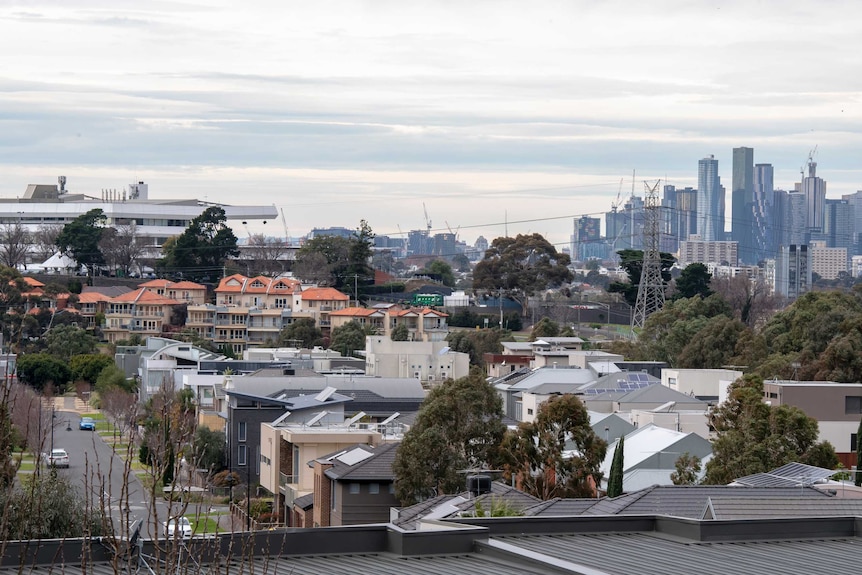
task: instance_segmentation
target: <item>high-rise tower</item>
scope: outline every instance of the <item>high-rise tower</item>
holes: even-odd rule
[[[698,166],[697,226],[699,234],[704,241],[724,241],[724,210],[723,191],[718,173],[718,161],[711,155],[700,160]]]
[[[733,148],[732,181],[732,207],[731,240],[738,242],[739,259],[743,262],[749,264],[757,262],[753,245],[754,233],[753,208],[754,198],[754,174],[753,149],[745,147]]]
[[[777,246],[774,242],[774,234],[773,229],[775,225],[773,213],[774,197],[773,168],[772,164],[756,164],[754,168],[754,189],[752,209],[753,221],[753,235],[752,242],[754,250],[755,263],[765,259],[774,257]]]

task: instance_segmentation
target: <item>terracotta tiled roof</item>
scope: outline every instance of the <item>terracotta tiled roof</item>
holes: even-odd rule
[[[193,282],[186,280],[175,283],[169,283],[167,287],[170,289],[175,289],[198,290],[206,290],[206,286]]]
[[[112,300],[112,298],[104,294],[97,292],[85,292],[78,295],[78,302],[82,304],[85,303],[92,303],[107,302]]]
[[[162,288],[166,287],[171,284],[170,280],[164,279],[155,279],[139,284],[138,287],[157,288],[162,287]]]
[[[416,316],[418,315],[425,316],[448,317],[448,314],[426,307],[427,308],[411,308],[394,310],[390,311],[390,315],[395,317]]]
[[[34,278],[29,276],[23,276],[23,280],[29,286],[33,288],[41,288],[45,286],[45,284]]]
[[[229,292],[238,293],[242,292],[248,278],[239,274],[234,274],[224,278],[220,281],[219,286],[215,288],[215,292],[220,293]]]
[[[348,301],[350,297],[334,288],[328,287],[312,287],[304,289],[301,293],[302,300],[317,301]]]
[[[111,299],[111,303],[122,303],[126,302],[133,303],[144,303],[154,305],[174,305],[182,303],[175,300],[161,296],[145,288],[141,288]]]
[[[357,307],[351,307],[334,311],[330,313],[330,316],[366,317],[375,316],[383,317],[383,311],[379,310]]]

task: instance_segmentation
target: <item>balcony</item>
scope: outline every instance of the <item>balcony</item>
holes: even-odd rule
[[[294,485],[299,483],[299,476],[287,475],[283,473],[279,473],[279,487],[282,489],[289,485],[294,484]]]

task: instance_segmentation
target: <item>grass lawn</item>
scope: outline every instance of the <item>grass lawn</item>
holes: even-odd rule
[[[214,533],[218,532],[218,525],[217,521],[209,517],[200,517],[198,518],[190,517],[193,529],[193,533],[197,534],[210,533]]]
[[[22,461],[19,468],[19,471],[34,471],[36,468],[36,463],[32,461]]]

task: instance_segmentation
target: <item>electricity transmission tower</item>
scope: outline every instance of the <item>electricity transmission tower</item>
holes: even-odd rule
[[[644,225],[644,246],[642,270],[634,312],[632,318],[632,334],[635,327],[643,328],[646,318],[651,314],[662,309],[665,301],[664,283],[661,275],[660,236],[659,181],[652,186],[645,182]]]

